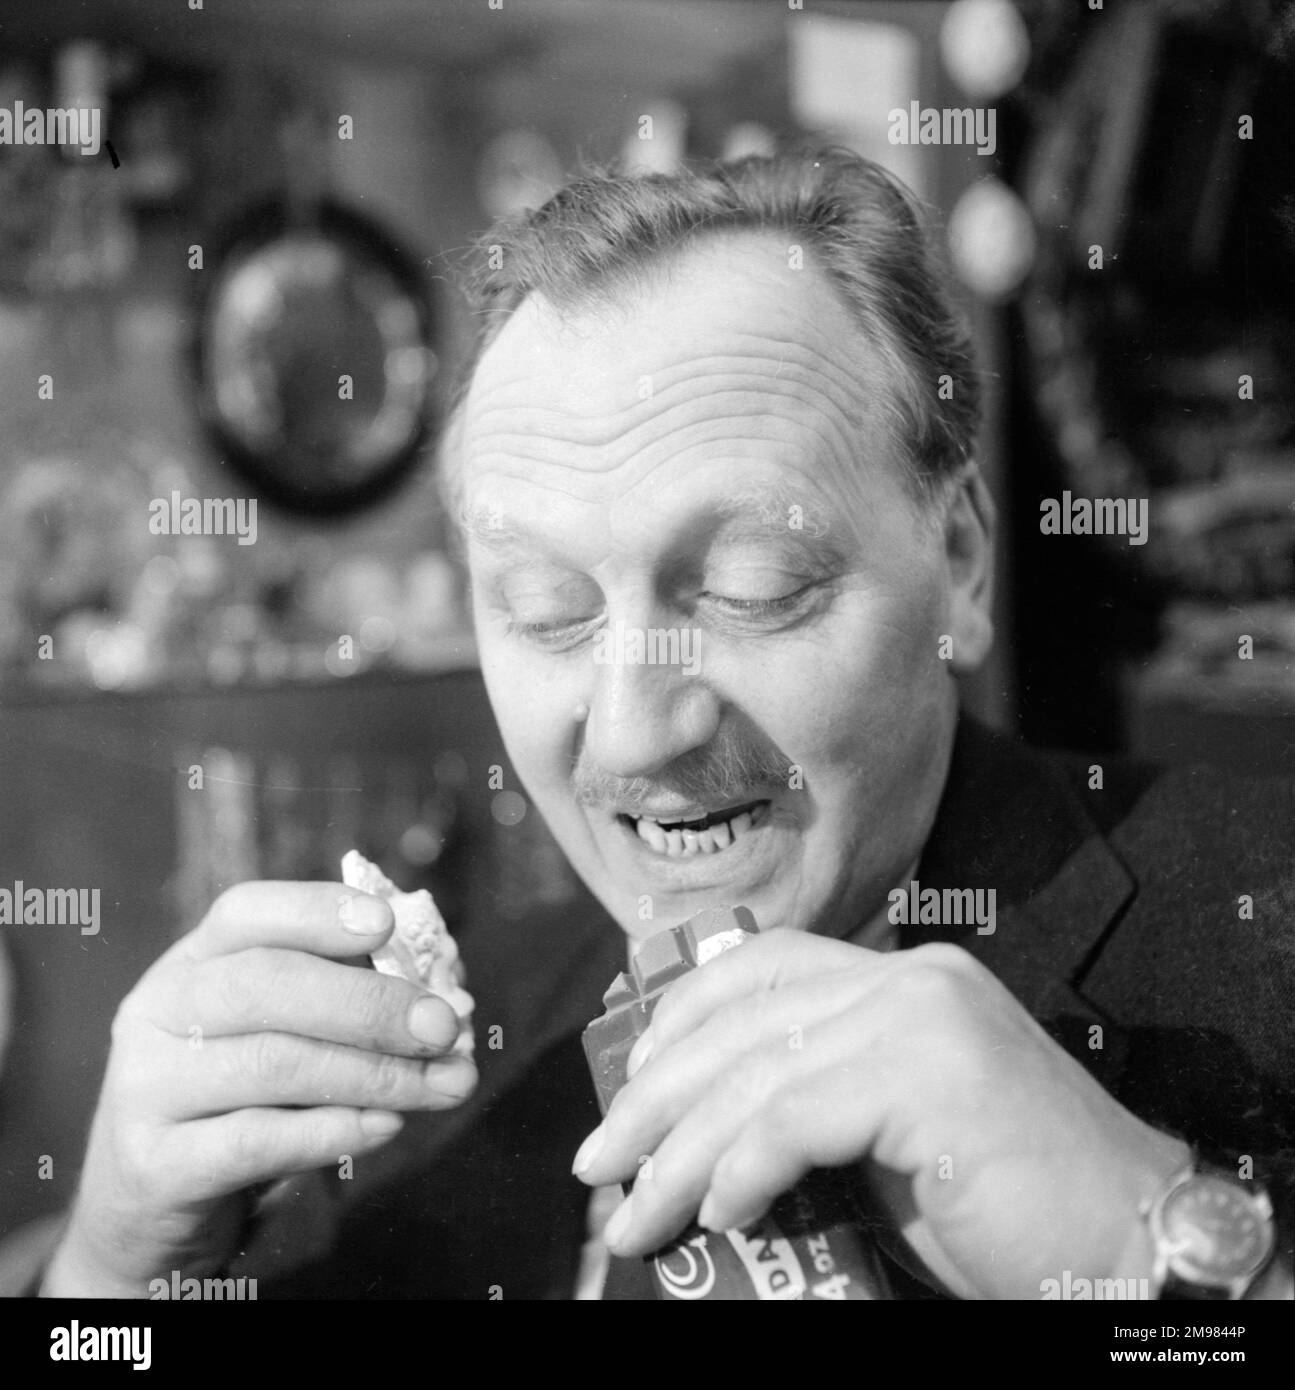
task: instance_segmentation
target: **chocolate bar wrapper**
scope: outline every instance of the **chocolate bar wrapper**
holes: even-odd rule
[[[891,1297],[877,1248],[863,1225],[848,1173],[838,1170],[815,1170],[774,1204],[764,1218],[743,1229],[714,1233],[693,1224],[669,1246],[649,1258],[657,1295],[664,1299],[875,1301]],[[656,1004],[672,982],[724,951],[738,946],[759,930],[752,913],[744,907],[716,907],[646,939],[637,950],[630,970],[617,976],[604,995],[604,1013],[586,1027],[582,1040],[601,1110],[605,1114],[626,1078],[625,1069],[630,1051],[650,1022]]]

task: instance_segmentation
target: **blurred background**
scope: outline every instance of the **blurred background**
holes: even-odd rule
[[[1002,518],[996,653],[964,693],[978,715],[1039,743],[1295,771],[1295,84],[1295,6],[1282,0],[1129,0],[1097,8],[1067,0],[877,0],[126,0],[0,3],[0,112],[75,106],[100,110],[99,148],[0,142],[0,881],[101,889],[102,928],[7,926],[0,932],[0,1232],[67,1202],[116,1004],[149,962],[229,884],[248,877],[333,877],[342,851],[357,844],[405,887],[432,886],[458,936],[543,905],[574,911],[584,893],[516,787],[476,674],[463,590],[426,457],[472,327],[453,278],[473,239],[497,216],[538,204],[586,159],[662,170],[814,137],[849,145],[889,166],[931,205],[978,345],[987,398],[981,454]],[[1040,502],[1065,495],[1146,500],[1150,537],[1041,535]],[[965,144],[891,144],[891,111],[992,109],[993,152]],[[186,530],[186,499],[257,499],[255,541]]]

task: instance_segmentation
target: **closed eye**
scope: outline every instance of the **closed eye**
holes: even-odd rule
[[[705,592],[700,597],[737,616],[754,618],[779,616],[795,611],[817,586],[817,582],[811,582],[788,594],[767,598],[746,599]]]
[[[592,631],[599,620],[595,618],[571,620],[567,619],[545,622],[523,622],[511,617],[505,617],[504,626],[508,635],[544,647],[556,649],[574,646]]]
[[[785,611],[794,605],[801,595],[799,591],[795,594],[773,599],[739,599],[707,594],[702,595],[741,613],[755,615],[776,613]]]

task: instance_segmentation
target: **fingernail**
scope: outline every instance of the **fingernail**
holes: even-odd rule
[[[613,1214],[604,1230],[604,1241],[610,1248],[617,1244],[628,1228],[632,1217],[632,1196],[625,1199]]]
[[[446,1004],[435,996],[427,995],[414,1000],[407,1014],[407,1030],[417,1041],[438,1048],[448,1048],[458,1036],[458,1020]]]
[[[342,895],[338,901],[338,919],[342,927],[353,935],[372,936],[385,931],[390,924],[390,910],[381,899],[362,893]]]
[[[704,1199],[698,1212],[697,1219],[698,1224],[704,1228],[713,1231],[718,1229],[714,1223],[715,1201],[709,1192]]]
[[[601,1124],[587,1137],[578,1150],[573,1163],[573,1173],[577,1175],[583,1175],[592,1165],[603,1148],[605,1141],[605,1127]]]
[[[632,1049],[626,1064],[626,1072],[627,1078],[632,1078],[650,1056],[653,1046],[653,1037],[650,1027],[639,1038]]]
[[[361,1113],[359,1120],[360,1128],[365,1135],[372,1137],[384,1137],[393,1135],[401,1129],[404,1123],[403,1116],[388,1111],[366,1110]]]

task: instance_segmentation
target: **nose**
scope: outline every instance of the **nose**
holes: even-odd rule
[[[595,661],[589,713],[584,732],[586,754],[606,772],[620,778],[648,777],[658,773],[686,753],[709,742],[717,732],[721,702],[699,675],[690,673],[679,664],[654,664],[623,659],[627,652],[610,643],[609,660]]]

